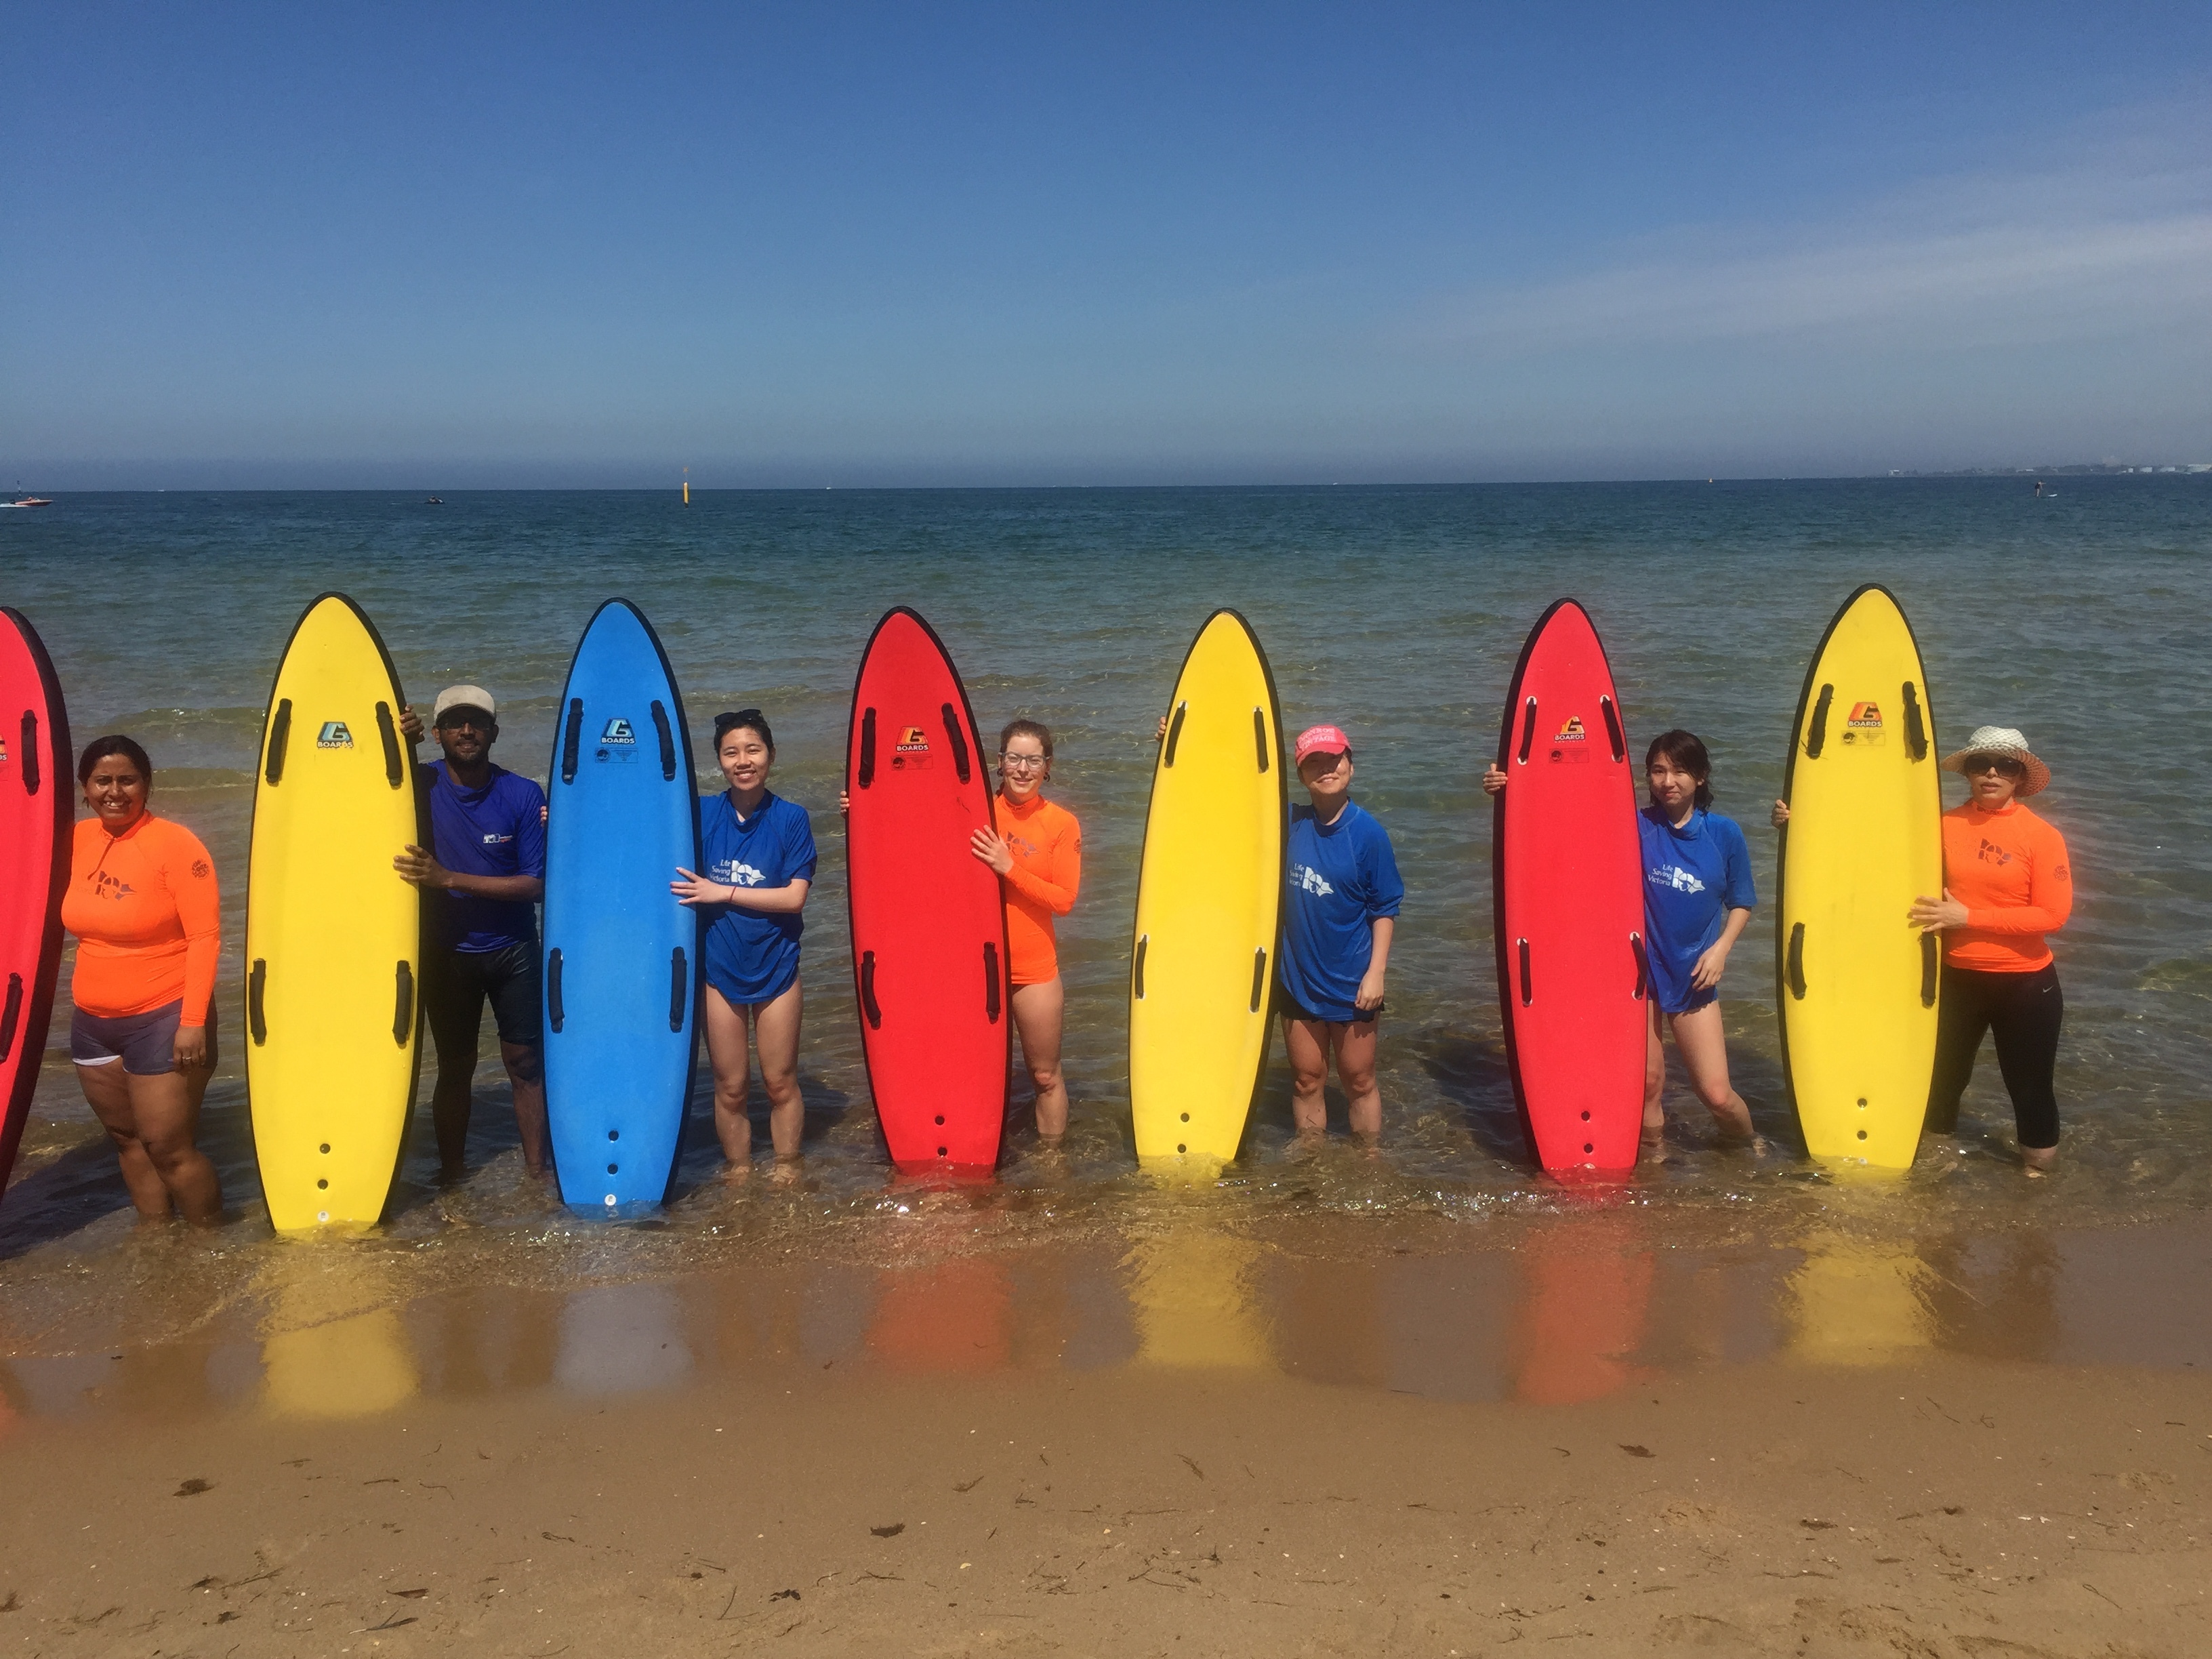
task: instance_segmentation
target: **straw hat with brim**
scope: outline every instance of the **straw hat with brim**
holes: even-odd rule
[[[1966,746],[1944,757],[1940,763],[1942,769],[1960,774],[1967,771],[1966,762],[1973,756],[1998,755],[2019,760],[2026,767],[2026,775],[2016,793],[2022,797],[2036,794],[2049,786],[2051,774],[2048,766],[2030,750],[2021,731],[1986,726],[1977,728]]]

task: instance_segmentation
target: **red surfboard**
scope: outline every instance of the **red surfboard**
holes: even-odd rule
[[[61,904],[69,881],[75,811],[71,744],[62,692],[47,653],[28,619],[10,607],[0,610],[0,1188],[12,1168],[38,1078],[49,1026],[62,948]]]
[[[1012,1022],[1003,902],[998,877],[970,852],[971,832],[991,823],[988,761],[961,679],[938,636],[919,614],[902,605],[886,613],[868,641],[857,680],[848,730],[847,774],[850,921],[864,1054],[878,1118],[890,1158],[902,1173],[979,1172],[996,1166],[1006,1098]]]
[[[1634,1167],[1638,1146],[1648,1022],[1640,854],[1634,775],[1623,718],[1603,647],[1586,612],[1571,599],[1548,608],[1527,639],[1514,674],[1503,724],[1498,764],[1510,777],[1494,807],[1493,872],[1498,985],[1515,1095],[1532,1154],[1546,1170],[1565,1176],[1622,1173]]]

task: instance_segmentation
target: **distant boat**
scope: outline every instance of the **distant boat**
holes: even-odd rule
[[[424,504],[435,505],[443,504],[442,498],[433,495],[426,498]]]
[[[53,505],[49,498],[42,498],[33,495],[19,495],[16,499],[0,504],[11,507],[41,507]]]

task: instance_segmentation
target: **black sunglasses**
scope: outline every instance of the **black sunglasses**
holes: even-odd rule
[[[2014,778],[2026,776],[2026,764],[2018,759],[2003,756],[1984,755],[1968,757],[1963,763],[1963,770],[1969,775],[1992,770],[2005,777]]]

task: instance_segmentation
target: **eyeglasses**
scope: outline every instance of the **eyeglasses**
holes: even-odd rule
[[[1963,763],[1963,770],[1969,775],[1992,770],[2002,776],[2014,778],[2025,776],[2027,770],[2025,763],[2018,759],[2004,756],[1986,755],[1968,757]]]
[[[1002,769],[1040,770],[1048,766],[1049,757],[1042,755],[1014,754],[1002,751],[1000,757]]]

